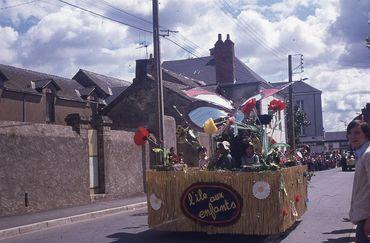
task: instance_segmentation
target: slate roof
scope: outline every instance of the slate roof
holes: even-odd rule
[[[83,101],[75,91],[82,88],[80,84],[74,80],[61,77],[29,70],[7,65],[0,64],[0,70],[1,76],[5,76],[6,80],[3,84],[5,88],[11,90],[20,92],[24,92],[36,94],[41,94],[32,88],[31,81],[52,80],[56,83],[60,90],[57,91],[56,95],[61,98],[64,98],[79,101]]]
[[[196,100],[188,96],[181,90],[186,89],[190,88],[189,87],[189,86],[163,80],[163,88],[171,91],[190,101]],[[119,94],[111,100],[110,101],[106,107],[104,107],[103,112],[105,114],[109,112],[116,104],[120,102],[120,101],[124,96],[129,94],[136,84],[134,82],[131,86],[127,87]],[[147,80],[150,80],[154,82],[154,78],[151,74],[147,74]]]
[[[173,71],[162,68],[162,79],[170,82],[177,83],[191,87],[198,87],[206,84],[205,83],[205,82],[198,80],[190,78],[189,78],[186,76],[173,72]]]
[[[121,87],[111,87],[112,93],[112,95],[111,95],[106,98],[105,99],[106,104],[109,104],[111,102],[117,97],[125,90],[130,86],[123,86]]]
[[[307,93],[320,92],[321,94],[321,91],[308,84],[303,81],[296,81],[292,84],[293,86],[293,93]],[[288,84],[288,82],[278,82],[274,83],[269,83],[275,87],[280,87],[286,84]],[[285,94],[289,92],[289,89],[287,88],[281,91],[281,92]]]
[[[107,94],[112,95],[111,90],[114,87],[127,87],[132,84],[131,83],[127,81],[120,79],[100,74],[86,70],[80,69],[73,78],[74,79],[78,81],[79,83],[85,87],[96,86],[98,87]],[[89,78],[89,82],[86,82],[86,84],[78,79],[78,75],[82,74],[81,73],[85,75]]]
[[[216,80],[215,61],[213,56],[209,56],[205,57],[180,60],[168,61],[163,62],[162,66],[166,69],[192,79],[204,81],[206,85],[216,84]],[[267,83],[264,79],[252,70],[246,65],[242,61],[235,57],[235,66],[236,80],[236,84],[242,83],[259,82]]]
[[[325,132],[324,136],[324,140],[329,142],[330,141],[347,141],[346,135],[346,131],[340,131],[338,132]]]
[[[33,81],[31,83],[31,87],[39,92],[40,92],[50,84],[51,84],[57,89],[55,90],[60,90],[60,87],[55,83],[53,79],[41,79],[43,80],[39,80]]]

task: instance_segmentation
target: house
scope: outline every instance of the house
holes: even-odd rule
[[[324,152],[341,151],[341,152],[346,151],[350,149],[348,142],[347,136],[346,135],[346,131],[339,131],[335,132],[325,132],[324,136],[324,140],[325,148]]]
[[[301,143],[310,145],[312,152],[324,152],[324,133],[322,111],[322,104],[321,97],[322,91],[315,88],[303,81],[297,81],[292,83],[293,93],[293,102],[297,107],[305,112],[308,120],[310,121],[310,125],[306,127],[302,127],[300,131],[299,138]],[[277,83],[270,83],[276,87],[280,87],[289,84],[286,82],[281,82]],[[289,88],[285,88],[280,92],[287,96],[288,96]]]
[[[74,80],[52,75],[0,64],[0,120],[17,121],[37,123],[42,123],[65,124],[65,117],[69,114],[74,113],[78,113],[85,116],[91,116],[91,108],[89,103],[81,98],[77,91],[84,88],[79,83]]]
[[[88,91],[91,93],[93,89],[96,93],[96,98],[99,99],[102,104],[105,105],[109,104],[113,100],[131,84],[130,82],[112,77],[107,76],[90,71],[82,69],[80,69],[74,76],[72,79],[77,81],[81,85],[85,88],[81,91]]]
[[[222,40],[222,35],[218,34],[218,39],[212,49],[210,49],[210,55],[205,57],[195,58],[182,60],[166,61],[163,64],[163,68],[186,77],[202,81],[202,88],[215,92],[225,97],[233,102],[234,107],[238,107],[250,97],[266,90],[275,88],[274,86],[266,81],[235,56],[234,44],[231,40],[228,34],[225,41]],[[277,127],[272,133],[273,128],[269,127],[268,131],[276,141],[286,142],[285,125],[285,118],[282,112],[279,112],[274,119],[280,121]],[[286,97],[277,93],[258,102],[256,106],[258,114],[266,114],[268,110],[268,103],[274,98],[282,100]]]

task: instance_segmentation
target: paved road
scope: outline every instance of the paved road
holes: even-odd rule
[[[354,172],[342,172],[339,168],[331,170],[316,172],[308,188],[309,198],[308,211],[303,215],[302,220],[298,225],[282,242],[286,243],[323,242],[347,242],[355,239],[347,239],[347,236],[354,231],[353,226],[347,219],[350,205],[350,200],[352,189]]]
[[[309,208],[302,220],[296,227],[284,235],[266,238],[260,237],[225,235],[208,235],[201,233],[184,233],[156,232],[148,229],[147,222],[147,215],[145,209],[117,214],[89,221],[82,222],[35,232],[9,239],[0,241],[2,243],[16,243],[35,242],[42,243],[65,242],[72,243],[97,242],[102,243],[106,242],[145,243],[157,243],[176,242],[183,243],[187,242],[196,243],[203,243],[210,242],[214,243],[229,242],[282,242],[286,243],[323,242],[348,242],[346,238],[352,230],[352,224],[344,220],[347,216],[350,198],[353,176],[353,172],[342,172],[338,169],[334,169],[317,173],[309,186]]]

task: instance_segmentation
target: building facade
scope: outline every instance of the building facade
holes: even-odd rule
[[[76,91],[83,88],[74,80],[56,76],[0,64],[0,120],[39,123],[66,124],[65,119],[68,114],[74,113],[78,113],[85,116],[91,116],[91,108],[89,103],[81,98]]]
[[[302,127],[300,130],[299,139],[302,144],[306,144],[311,147],[311,151],[319,153],[324,151],[324,130],[323,126],[322,105],[321,97],[322,91],[321,91],[302,81],[297,81],[292,84],[293,90],[293,103],[297,108],[302,110],[305,114],[310,123],[310,125],[306,127]],[[283,82],[279,83],[271,83],[276,87],[280,87],[287,84],[287,82]],[[286,88],[281,91],[282,95],[288,96],[289,88]]]

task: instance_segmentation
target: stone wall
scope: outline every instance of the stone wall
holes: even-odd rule
[[[90,202],[89,183],[89,176],[87,134],[81,130],[80,136],[70,128],[72,127],[56,125],[21,123],[23,122],[12,122],[0,121],[0,216],[28,213],[55,208],[86,204]]]
[[[91,203],[92,192],[89,187],[89,167],[88,146],[87,125],[80,124],[77,132],[68,126],[5,121],[0,121],[0,216],[4,216],[28,213],[58,208]],[[136,145],[133,140],[134,132],[119,130],[112,130],[105,126],[102,132],[103,143],[102,144],[104,163],[102,175],[104,179],[102,194],[104,199],[125,198],[145,192],[145,174],[150,162],[150,154],[149,145],[141,146]],[[165,116],[165,141],[166,147],[176,147],[176,127],[174,118]]]
[[[104,137],[104,153],[105,175],[105,193],[107,198],[122,198],[127,197],[144,192],[143,157],[143,147],[136,145],[133,141],[134,133],[132,132],[111,130],[107,132]]]

